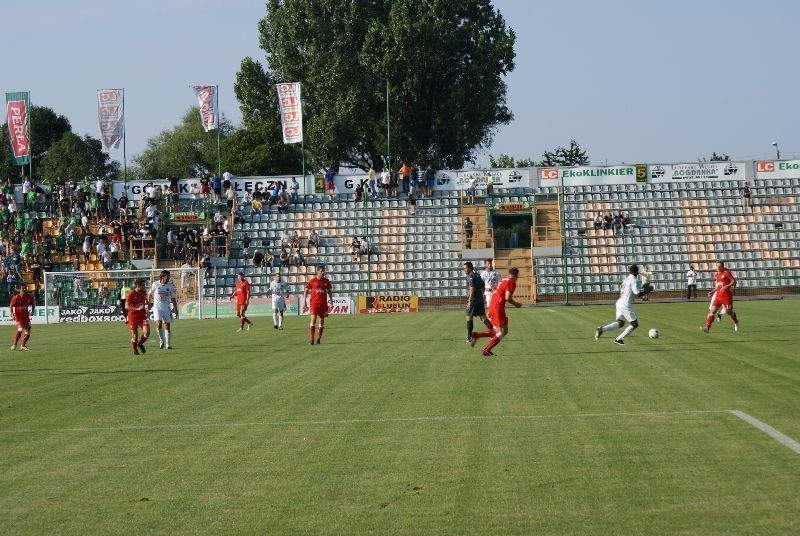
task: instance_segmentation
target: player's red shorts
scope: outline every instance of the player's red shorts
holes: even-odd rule
[[[128,324],[130,329],[133,330],[137,329],[140,327],[144,328],[144,327],[150,325],[146,316],[138,315],[134,316],[132,315],[128,317]]]
[[[733,295],[729,293],[720,293],[715,293],[711,302],[711,306],[712,308],[720,306],[727,310],[733,308]]]
[[[310,316],[325,317],[328,315],[328,308],[327,303],[317,304],[319,303],[311,303],[309,309]]]
[[[244,315],[248,307],[248,303],[237,303],[236,308],[237,316],[241,316]]]
[[[201,183],[200,190],[201,194],[206,194],[210,193],[210,188],[208,185],[202,184]]]
[[[16,316],[16,323],[18,327],[26,330],[30,329],[31,323],[30,319],[28,315],[22,315],[18,313]]]
[[[494,307],[489,310],[488,316],[492,323],[496,327],[508,327],[508,319],[505,312],[505,306],[500,307]]]

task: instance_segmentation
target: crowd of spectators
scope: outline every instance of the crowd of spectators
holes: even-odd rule
[[[612,231],[612,233],[623,232],[631,228],[634,224],[628,213],[623,214],[619,209],[614,215],[611,211],[604,215],[599,211],[594,219],[593,226],[594,230]]]

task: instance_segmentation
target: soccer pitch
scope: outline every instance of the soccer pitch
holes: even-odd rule
[[[0,534],[643,534],[800,534],[800,456],[791,442],[800,438],[800,301],[737,301],[742,331],[736,334],[728,317],[704,335],[705,300],[688,303],[635,305],[642,325],[622,349],[611,343],[612,333],[594,341],[594,327],[613,320],[614,305],[510,309],[510,334],[487,360],[467,344],[461,311],[328,318],[322,346],[308,346],[306,318],[288,317],[285,331],[273,331],[271,318],[256,318],[254,330],[235,334],[236,320],[175,322],[173,351],[159,350],[152,338],[145,356],[133,357],[123,323],[35,326],[29,352],[9,352],[13,328],[4,328],[0,356]],[[785,435],[782,442],[756,426],[760,421]],[[658,341],[646,338],[650,327],[661,329]],[[742,420],[733,410],[758,419],[755,423]]]

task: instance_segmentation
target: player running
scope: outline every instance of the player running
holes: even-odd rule
[[[714,322],[714,317],[719,315],[721,309],[731,318],[734,324],[734,331],[739,332],[739,324],[737,316],[733,309],[733,291],[736,286],[736,279],[724,263],[720,261],[717,267],[717,271],[714,275],[715,282],[715,288],[709,291],[708,295],[712,297],[706,321],[706,325],[700,329],[707,334]]]
[[[517,308],[521,307],[521,303],[516,301],[513,297],[519,272],[517,268],[511,267],[508,271],[508,277],[502,280],[497,287],[493,295],[489,308],[489,318],[494,326],[494,329],[490,328],[483,332],[477,333],[473,333],[470,342],[473,347],[478,338],[491,337],[491,339],[482,351],[482,355],[486,357],[494,355],[491,350],[499,344],[502,338],[508,334],[508,319],[505,312],[506,302]]]
[[[245,278],[244,272],[239,272],[236,286],[233,293],[230,297],[231,300],[236,296],[237,301],[236,310],[236,314],[240,321],[240,326],[237,332],[243,331],[246,323],[248,332],[253,324],[245,314],[249,304],[251,292],[251,285]]]
[[[484,290],[485,302],[488,306],[491,302],[491,299],[494,292],[498,286],[501,280],[500,273],[494,269],[492,259],[485,259],[484,271],[481,273],[481,277],[484,282],[485,292]]]
[[[303,298],[304,302],[304,312],[308,311],[310,315],[310,345],[315,344],[315,332],[316,324],[319,323],[318,333],[316,337],[316,344],[320,344],[324,328],[324,321],[329,309],[332,305],[332,287],[330,282],[325,276],[324,266],[318,265],[316,269],[316,274],[306,285]],[[305,300],[310,296],[308,302]]]
[[[30,317],[34,312],[35,302],[32,294],[29,294],[24,283],[19,289],[18,293],[14,295],[10,303],[10,311],[12,319],[17,325],[17,330],[14,337],[14,341],[11,350],[16,350],[21,336],[22,342],[20,349],[24,351],[28,351],[27,343],[30,337],[31,329],[31,322]]]
[[[166,349],[172,349],[171,342],[171,322],[173,318],[173,309],[174,311],[174,320],[178,318],[177,292],[175,286],[170,280],[170,273],[166,270],[162,270],[158,281],[153,283],[148,293],[148,307],[152,307],[154,320],[157,320],[157,332],[159,340],[159,349],[163,349],[166,344]]]
[[[484,280],[474,270],[473,262],[468,261],[463,264],[463,271],[467,278],[468,298],[465,312],[466,316],[467,336],[466,342],[471,342],[472,337],[474,330],[474,323],[473,318],[477,316],[481,319],[487,329],[492,329],[492,325],[486,315],[486,304],[484,296]]]
[[[638,318],[632,307],[634,297],[642,298],[647,295],[649,291],[643,290],[640,286],[638,278],[639,270],[638,265],[631,265],[629,269],[629,275],[622,281],[620,288],[620,296],[616,303],[616,321],[601,327],[597,327],[595,331],[595,340],[599,339],[601,335],[605,332],[622,328],[627,320],[629,324],[622,333],[613,340],[614,344],[624,346],[624,339],[633,331],[638,328]]]
[[[283,329],[283,324],[284,314],[286,307],[286,298],[288,298],[288,288],[286,282],[282,278],[280,273],[276,273],[272,282],[270,282],[269,291],[272,297],[272,305],[274,329]]]
[[[127,312],[128,324],[132,337],[131,342],[131,346],[135,355],[146,354],[146,349],[144,345],[150,334],[150,329],[147,316],[147,293],[144,279],[137,279],[133,289],[127,294],[125,302],[125,308]],[[139,338],[138,328],[142,327],[142,336]]]

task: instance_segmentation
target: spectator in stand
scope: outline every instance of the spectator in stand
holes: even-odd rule
[[[741,203],[743,208],[747,208],[751,207],[751,202],[752,190],[748,183],[749,182],[744,182],[740,191]]]
[[[490,172],[487,172],[486,177],[486,193],[488,197],[491,197],[493,193],[494,182],[494,178]]]
[[[306,267],[307,265],[306,261],[304,256],[299,248],[298,247],[295,251],[293,260],[295,265],[299,267],[300,266]]]
[[[23,178],[22,188],[23,206],[23,210],[28,210],[29,207],[28,202],[28,194],[31,190],[32,186],[30,179],[27,176]]]
[[[279,213],[287,213],[289,205],[288,194],[280,196],[279,200],[277,204],[277,209]]]
[[[290,259],[290,255],[288,250],[284,247],[282,247],[280,251],[279,260],[280,258],[281,267],[289,266]]]
[[[400,175],[398,170],[390,169],[390,196],[394,198],[398,198],[398,188],[400,179]]]
[[[243,224],[245,223],[244,218],[244,212],[241,205],[237,205],[233,210],[234,224]]]
[[[310,247],[313,245],[316,249],[319,246],[320,238],[316,230],[312,230],[308,238],[307,242],[307,246]]]
[[[242,239],[243,252],[243,256],[245,257],[249,257],[250,256],[250,252],[251,238],[249,234],[250,233],[245,232]]]
[[[222,230],[226,235],[230,233],[230,227],[229,219],[225,218],[220,226]]]
[[[687,283],[687,292],[686,299],[688,300],[697,297],[697,274],[694,269],[694,265],[690,265],[689,269],[686,273]]]
[[[210,200],[211,182],[207,176],[200,178],[199,195],[203,205],[207,204]]]
[[[264,249],[264,267],[268,268],[272,271],[275,260],[274,256],[266,240],[261,242]]]
[[[603,230],[612,230],[613,226],[613,218],[611,213],[609,212],[605,217],[604,215],[603,224]]]
[[[408,194],[410,185],[410,181],[411,167],[405,162],[403,162],[399,170],[402,188],[402,193]]]
[[[602,213],[598,212],[598,213],[594,220],[594,230],[600,230],[603,228],[604,220]]]
[[[369,256],[369,244],[366,237],[362,236],[360,240],[361,244],[361,254]]]
[[[127,217],[127,211],[129,200],[125,191],[123,192],[118,200],[117,204],[119,212],[119,216],[123,218]]]
[[[292,177],[291,182],[289,185],[289,189],[291,197],[291,203],[296,205],[299,201],[299,192],[300,186],[296,178],[297,177]]]
[[[364,189],[361,183],[359,181],[356,185],[355,190],[355,194],[354,201],[357,203],[362,202],[364,198]]]
[[[426,166],[420,165],[417,169],[416,178],[417,190],[420,196],[426,196]]]
[[[382,188],[383,197],[389,197],[391,180],[390,179],[390,173],[385,166],[380,174],[381,190]]]
[[[242,210],[246,211],[248,207],[251,207],[253,199],[253,194],[251,191],[245,190],[242,196],[241,202]]]
[[[214,224],[221,224],[226,219],[224,215],[220,209],[218,208],[215,213],[213,219]]]
[[[280,189],[279,185],[276,181],[270,191],[270,195],[268,203],[270,205],[277,205],[280,199]]]
[[[646,291],[646,295],[642,297],[642,301],[649,301],[649,295],[652,291],[654,287],[651,283],[652,273],[649,269],[647,265],[644,265],[639,274],[640,279],[642,287],[642,291]]]
[[[620,213],[618,213],[614,216],[612,225],[613,231],[615,234],[619,231],[621,232],[623,225],[623,219]]]
[[[109,254],[110,252],[112,262],[119,262],[119,252],[121,249],[121,242],[117,239],[113,238],[109,245]]]
[[[253,269],[264,269],[264,254],[260,252],[256,247],[255,249],[252,258]]]
[[[227,206],[230,212],[236,204],[237,197],[236,196],[236,192],[232,183],[227,188],[225,192],[225,197]]]
[[[294,230],[291,235],[290,242],[292,248],[299,248],[300,246],[300,238],[298,233],[297,230]]]
[[[622,221],[623,229],[625,230],[630,229],[633,225],[633,223],[628,213],[625,213],[624,218],[623,216]]]
[[[409,211],[411,215],[415,215],[416,213],[416,195],[413,191],[408,194],[408,199]]]
[[[474,198],[476,194],[477,179],[471,175],[467,183],[466,194],[466,199],[465,204],[470,205],[474,204]]]
[[[332,167],[325,171],[325,182],[326,190],[329,196],[329,200],[333,200],[335,193],[335,180],[336,172],[332,165]]]
[[[82,249],[84,261],[84,263],[88,264],[91,252],[91,244],[90,239],[87,235],[82,245]]]
[[[361,258],[361,244],[357,237],[353,237],[353,239],[351,242],[351,247],[353,259],[354,262],[360,262]]]
[[[466,244],[465,249],[471,249],[472,242],[473,236],[473,223],[469,217],[467,217],[464,223],[464,231]]]
[[[109,270],[112,264],[112,260],[111,253],[105,248],[100,256],[100,260],[104,269]]]
[[[191,198],[190,207],[192,211],[196,210],[200,204],[201,196],[201,192],[200,188],[196,183],[192,183],[190,187],[189,193]]]
[[[212,180],[211,184],[212,188],[211,193],[213,203],[218,204],[220,201],[222,193],[222,179],[216,175]]]
[[[376,189],[375,191],[376,183],[376,172],[371,165],[367,173],[367,178],[368,192],[371,198],[376,197]]]
[[[263,212],[263,206],[261,197],[253,198],[252,204],[252,208],[250,216],[250,221],[252,222],[255,215],[261,216]]]
[[[177,259],[176,255],[177,235],[173,229],[170,229],[167,233],[166,239],[167,245],[167,253],[170,259],[175,260]]]

